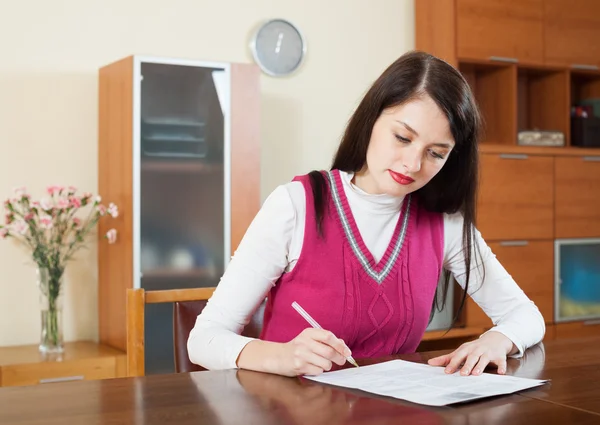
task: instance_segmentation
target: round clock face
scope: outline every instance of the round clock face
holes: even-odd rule
[[[263,71],[272,76],[281,76],[288,75],[296,70],[301,64],[306,52],[306,43],[301,33],[294,25],[287,21],[282,19],[275,19],[267,22],[260,27],[252,40],[251,47],[254,58]]]

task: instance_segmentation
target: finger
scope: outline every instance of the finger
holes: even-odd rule
[[[468,356],[462,368],[460,373],[464,376],[468,376],[471,372],[472,370],[478,362],[480,358],[480,354],[477,352],[473,352],[468,355]]]
[[[507,366],[507,362],[506,358],[502,358],[504,359],[500,360],[497,362],[498,366],[498,374],[505,374],[506,372]]]
[[[317,375],[323,372],[328,366],[327,360],[313,353],[305,346],[298,346],[294,352],[292,362],[293,360],[293,369],[292,375],[300,375],[304,374]]]
[[[292,360],[292,368],[284,374],[289,377],[304,375],[311,375],[315,376],[321,374],[323,371],[323,369],[315,365],[310,363],[306,360],[305,355],[301,355],[298,351],[296,351]]]
[[[427,363],[433,366],[446,366],[448,363],[453,353],[443,355],[429,359]]]
[[[332,361],[331,361],[312,351],[307,347],[302,356],[306,364],[309,364],[317,367],[321,369],[321,371],[327,371],[331,370],[332,366]]]
[[[467,352],[464,350],[457,350],[453,355],[445,369],[445,372],[450,374],[455,372],[460,366],[463,362],[467,356]]]
[[[305,364],[302,368],[297,371],[297,375],[306,375],[315,376],[319,375],[323,373],[323,369],[314,365],[310,364]]]
[[[314,331],[310,334],[312,338],[322,343],[330,346],[340,353],[344,357],[351,355],[351,351],[343,341],[335,336],[332,332],[319,329],[314,329]]]
[[[489,358],[486,354],[482,354],[484,355],[481,355],[478,362],[473,369],[472,375],[481,375],[490,362]]]
[[[307,346],[311,351],[324,358],[341,366],[345,364],[346,358],[331,346],[320,342],[315,340],[309,340]]]

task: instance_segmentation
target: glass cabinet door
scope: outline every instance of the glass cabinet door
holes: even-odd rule
[[[228,152],[226,128],[228,72],[222,68],[144,62],[140,64],[141,78],[140,86],[139,159],[140,168],[139,183],[139,246],[140,286],[148,291],[185,288],[212,287],[217,285],[229,253],[226,178],[227,173],[225,156]],[[146,308],[146,373],[173,372],[172,304],[148,304]]]
[[[225,69],[155,63],[142,63],[140,143],[140,266],[142,274],[141,286],[147,290],[216,286],[219,277],[223,272],[225,257],[225,175],[224,164],[225,138],[224,111],[221,101],[225,80]]]
[[[595,320],[600,319],[600,239],[596,238],[588,239],[556,239],[555,244],[556,280],[555,287],[555,315],[556,322],[583,320]]]

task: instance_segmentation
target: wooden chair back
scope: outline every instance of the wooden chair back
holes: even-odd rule
[[[191,331],[195,324],[197,316],[199,315],[206,305],[207,301],[187,301],[174,303],[173,320],[175,368],[176,373],[185,372],[200,371],[205,369],[198,365],[192,363],[189,359],[187,347],[187,340]],[[253,316],[250,322],[243,330],[242,335],[258,339],[262,330],[264,311],[266,302],[263,302]]]
[[[128,376],[144,376],[145,372],[145,353],[144,348],[145,344],[144,340],[145,330],[145,304],[189,302],[189,301],[200,302],[206,305],[207,300],[212,296],[215,288],[200,288],[169,290],[147,291],[141,288],[127,290],[127,370]]]
[[[204,370],[203,368],[190,362],[187,350],[187,341],[189,334],[195,323],[197,316],[201,313],[216,288],[201,288],[170,290],[148,291],[141,289],[128,289],[127,296],[127,366],[128,376],[145,376],[145,354],[144,350],[145,344],[144,340],[145,334],[145,305],[157,303],[173,303],[173,342],[175,369],[176,373]],[[254,315],[251,321],[245,328],[242,334],[249,337],[258,338],[262,330],[265,301],[261,305]]]

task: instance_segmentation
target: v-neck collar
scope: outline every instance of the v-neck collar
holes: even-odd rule
[[[356,224],[345,193],[339,170],[332,170],[327,173],[332,197],[335,205],[338,217],[347,239],[356,257],[367,274],[379,284],[381,284],[389,274],[399,256],[406,234],[410,215],[411,195],[408,195],[404,200],[401,213],[398,218],[394,233],[386,250],[379,262],[375,261],[373,256],[366,246]]]

